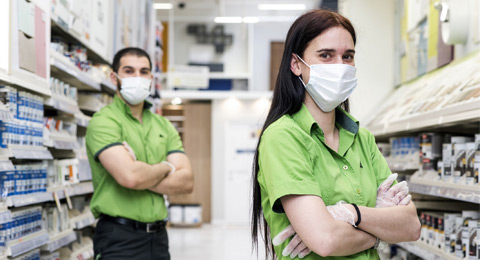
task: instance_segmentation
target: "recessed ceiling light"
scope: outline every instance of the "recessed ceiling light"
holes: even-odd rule
[[[306,8],[304,4],[259,4],[258,7],[259,10],[305,10],[305,8]]]
[[[172,9],[173,5],[170,3],[154,3],[153,6],[154,9]]]

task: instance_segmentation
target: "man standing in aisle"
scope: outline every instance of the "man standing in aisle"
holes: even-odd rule
[[[150,94],[152,75],[152,64],[149,56],[144,50],[137,48],[126,48],[117,52],[114,58],[111,80],[117,87],[117,92],[112,103],[95,114],[89,123],[86,136],[87,153],[92,172],[94,191],[91,201],[91,209],[95,218],[99,218],[94,235],[94,245],[95,259],[170,259],[165,221],[167,217],[167,210],[163,195],[191,193],[193,189],[193,175],[188,157],[184,154],[181,140],[177,131],[167,119],[150,112],[151,104],[144,99]]]

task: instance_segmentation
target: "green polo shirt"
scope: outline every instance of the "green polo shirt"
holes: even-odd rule
[[[118,217],[122,217],[143,222],[152,222],[165,219],[168,215],[163,195],[146,190],[135,190],[126,188],[118,184],[115,180],[99,161],[98,157],[101,152],[110,147],[117,145],[122,145],[123,140],[127,142],[133,150],[138,160],[152,165],[166,160],[167,155],[177,152],[183,152],[183,147],[178,133],[172,124],[165,118],[153,113],[148,109],[152,104],[145,102],[143,113],[143,124],[134,118],[128,105],[116,95],[112,104],[103,108],[93,116],[88,125],[86,136],[87,153],[92,173],[94,192],[90,204],[93,215],[97,218],[102,214]]]
[[[260,185],[263,213],[269,226],[272,238],[290,224],[281,204],[280,198],[287,195],[314,195],[322,197],[326,205],[333,205],[341,200],[363,206],[375,207],[378,185],[392,173],[377,147],[373,135],[365,129],[359,127],[359,122],[342,109],[336,109],[336,126],[339,130],[339,145],[338,152],[331,149],[326,145],[323,133],[304,104],[300,110],[292,115],[285,115],[270,125],[263,133],[259,148],[259,166],[258,181]],[[379,259],[377,252],[371,249],[346,257],[328,257],[328,259]],[[279,259],[290,259],[290,257],[283,257],[281,253],[288,244],[289,240],[274,248]],[[325,259],[313,252],[303,259]]]

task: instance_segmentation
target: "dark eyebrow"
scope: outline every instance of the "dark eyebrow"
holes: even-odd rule
[[[336,50],[334,49],[321,49],[316,51],[318,52],[316,53],[325,52],[336,52]],[[347,53],[355,53],[355,50],[351,49],[348,49],[344,52]]]
[[[135,70],[134,69],[134,68],[130,66],[125,66],[121,68],[122,70],[127,69]],[[139,70],[142,71],[146,70],[150,71],[150,68],[146,67],[144,67]]]

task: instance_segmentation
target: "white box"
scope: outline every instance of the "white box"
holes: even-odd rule
[[[172,223],[182,223],[184,222],[183,213],[183,207],[180,205],[170,205],[169,210],[169,221]]]
[[[474,168],[476,149],[476,144],[473,142],[468,142],[470,143],[466,143],[466,147],[465,168],[465,180],[467,185],[472,185],[475,183],[474,178]]]
[[[468,223],[468,228],[467,233],[465,239],[466,239],[465,244],[466,244],[465,248],[466,252],[466,259],[473,260],[477,260],[479,255],[478,254],[477,248],[478,240],[478,234],[477,227],[479,226],[480,220],[478,219],[476,220],[470,220]]]
[[[446,182],[449,182],[452,178],[451,166],[452,152],[452,144],[450,143],[444,143],[443,146],[442,153],[443,157],[442,158],[443,162],[442,175],[442,180]]]
[[[461,213],[445,213],[444,216],[444,232],[445,232],[444,236],[445,238],[444,251],[448,253],[454,253],[455,246],[454,244],[455,240],[452,240],[452,237],[455,237],[456,232],[455,231],[455,222],[457,217],[461,217]]]
[[[462,242],[463,226],[465,222],[465,220],[476,219],[480,217],[480,212],[478,211],[462,211],[462,216],[456,218],[456,230],[455,240],[456,238],[455,247],[455,255],[460,258],[463,258]]]
[[[201,223],[202,221],[202,209],[200,205],[185,205],[184,210],[184,222],[188,224],[194,224]]]
[[[451,167],[454,183],[459,184],[463,184],[462,181],[465,173],[466,161],[466,143],[457,143],[452,145],[453,155],[453,156],[451,160]]]

